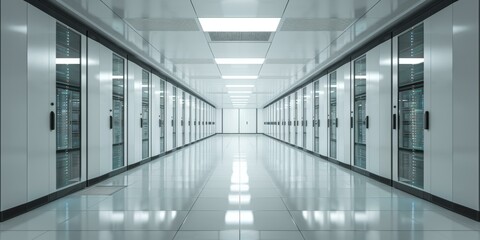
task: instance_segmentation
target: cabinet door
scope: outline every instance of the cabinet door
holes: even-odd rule
[[[239,131],[241,133],[256,133],[256,109],[240,109]]]
[[[152,116],[151,122],[152,130],[152,145],[151,143],[152,149],[152,156],[156,156],[160,154],[160,130],[161,126],[160,117],[161,119],[160,112],[161,91],[160,88],[160,78],[154,74],[152,74],[152,109],[151,107],[152,112],[151,116]]]

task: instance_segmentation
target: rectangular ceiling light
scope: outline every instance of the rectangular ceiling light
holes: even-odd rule
[[[404,65],[415,65],[417,64],[424,63],[424,58],[400,58],[399,60],[399,64]]]
[[[250,98],[250,96],[249,95],[245,95],[243,96],[231,96],[229,97],[233,99],[236,98],[241,98],[239,99],[244,98]]]
[[[80,58],[56,58],[56,64],[80,64]]]
[[[227,88],[252,88],[255,86],[253,85],[226,85]]]
[[[277,31],[278,26],[280,22],[281,18],[198,18],[204,32],[273,32]]]
[[[222,65],[227,64],[262,64],[265,62],[265,58],[215,58],[215,62]]]
[[[229,94],[250,94],[253,92],[251,91],[228,91]]]
[[[229,80],[254,80],[258,79],[258,76],[222,76],[222,79]]]

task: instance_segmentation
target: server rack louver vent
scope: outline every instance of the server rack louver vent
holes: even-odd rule
[[[268,42],[270,39],[272,33],[270,32],[210,32],[209,34],[211,42],[226,42],[230,41],[237,42],[245,41],[254,42]]]

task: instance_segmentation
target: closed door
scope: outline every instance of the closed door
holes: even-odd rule
[[[240,109],[239,120],[239,127],[240,133],[256,133],[256,109]]]

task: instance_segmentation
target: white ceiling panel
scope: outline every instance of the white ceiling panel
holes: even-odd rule
[[[215,58],[265,58],[270,45],[270,43],[210,43],[211,49]]]
[[[254,17],[263,18],[275,18],[282,17],[286,5],[288,1],[286,0],[191,0],[198,16],[206,18],[209,17],[243,17],[250,18]]]
[[[238,75],[245,76],[245,75],[249,76],[254,75],[258,75],[262,65],[218,65],[220,69],[221,74],[224,75],[230,75],[228,76],[234,75]]]
[[[100,0],[103,2],[118,15],[123,18],[196,18],[195,12],[192,8],[189,0]]]
[[[260,75],[261,77],[268,76],[278,76],[276,75],[285,76],[290,76],[295,75],[295,73],[301,69],[304,65],[302,64],[264,64],[261,70]]]
[[[218,69],[216,64],[177,64],[177,67],[182,71],[186,73],[190,78],[194,78],[195,79],[200,78],[203,76],[216,76],[216,78],[220,78],[221,76]]]
[[[304,32],[282,32],[284,31],[276,33],[275,37],[267,56],[267,59],[284,59],[292,58],[299,59],[310,59],[314,58],[317,53],[325,48],[342,33],[340,32],[310,32],[312,31]]]
[[[288,7],[286,11],[284,17],[289,18],[359,18],[364,14],[380,0],[290,0]]]
[[[208,58],[212,59],[212,55],[205,38],[202,32],[141,32],[142,36],[146,39],[156,48],[163,53],[166,58],[171,59],[183,59],[190,58],[195,59]]]

